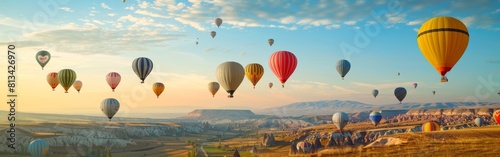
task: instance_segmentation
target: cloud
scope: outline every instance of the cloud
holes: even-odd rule
[[[24,47],[46,47],[48,43],[53,46],[55,50],[63,52],[83,54],[88,55],[97,52],[104,54],[115,54],[124,51],[147,51],[149,47],[165,46],[165,42],[182,39],[185,35],[171,33],[167,35],[156,30],[143,30],[139,29],[135,30],[124,30],[104,29],[88,26],[80,26],[73,24],[64,26],[60,28],[46,31],[31,33],[26,35],[27,40],[21,42]]]
[[[283,24],[289,24],[295,22],[295,17],[293,16],[288,16],[283,18],[279,21]]]
[[[113,9],[111,8],[107,5],[105,3],[101,3],[101,7],[105,9],[111,9],[109,10]]]
[[[144,1],[141,2],[143,3],[139,3],[138,7],[139,5],[139,8],[145,9],[148,8],[149,4],[148,2]]]
[[[136,10],[134,13],[142,15],[151,16],[149,17],[164,18],[170,18],[172,17],[165,16],[155,13],[150,12],[145,10]]]
[[[332,87],[333,89],[341,91],[343,94],[359,94],[360,92],[353,90],[338,86],[334,85],[332,85]]]
[[[358,82],[352,82],[353,85],[358,86],[371,88],[376,89],[394,88],[399,87],[406,87],[413,84],[415,82],[407,82],[393,83],[377,84],[373,84]]]
[[[411,26],[414,25],[420,24],[424,21],[418,20],[412,20],[414,21],[410,21],[405,24]]]
[[[132,6],[128,6],[124,8],[127,10],[132,10],[136,9]]]
[[[472,16],[467,16],[469,17],[462,18],[461,21],[468,27],[470,27],[472,25],[476,18]]]
[[[93,20],[93,22],[100,25],[104,25],[105,23],[98,20]]]
[[[356,23],[356,21],[352,20],[351,21],[347,21],[343,23],[346,25],[355,25]]]
[[[500,64],[500,60],[489,60],[486,62],[493,64]]]
[[[67,12],[74,12],[71,8],[65,7],[60,7],[62,8],[58,8],[60,9]]]
[[[166,27],[166,25],[160,23],[156,23],[153,19],[149,18],[138,18],[131,15],[126,15],[128,16],[123,16],[118,19],[117,21],[122,22],[126,21],[134,23],[129,27],[134,28],[141,26],[147,26],[162,27]]]
[[[111,13],[109,14],[107,15],[113,17],[117,14]]]
[[[495,11],[491,12],[491,14],[495,14],[500,13],[500,9],[496,9]]]

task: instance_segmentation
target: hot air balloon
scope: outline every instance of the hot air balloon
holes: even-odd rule
[[[407,92],[405,88],[401,87],[397,87],[394,91],[394,94],[396,97],[400,102],[401,105],[403,99],[404,99],[407,94]]]
[[[269,85],[268,85],[270,89],[273,87],[273,83],[271,82],[270,81]]]
[[[222,25],[223,20],[220,18],[216,18],[215,20],[215,24],[218,26],[216,27],[220,27],[221,23]]]
[[[374,126],[377,126],[381,120],[382,118],[382,116],[380,112],[374,112],[376,111],[372,112],[371,112],[369,116],[369,118]]]
[[[500,110],[496,110],[493,114],[493,117],[498,124],[500,125]]]
[[[271,47],[273,45],[274,41],[274,39],[268,39],[268,43]]]
[[[436,91],[432,91],[433,95],[435,95]]]
[[[28,151],[32,156],[33,157],[45,157],[48,153],[49,149],[49,145],[48,144],[45,140],[41,139],[38,139],[31,141],[29,145],[28,146]]]
[[[433,122],[426,122],[428,123],[424,123],[422,126],[422,132],[427,132],[436,131],[440,130],[440,126],[437,123]]]
[[[245,74],[249,81],[253,84],[253,88],[255,89],[255,87],[258,82],[262,77],[264,73],[264,69],[263,66],[257,63],[250,63],[252,64],[248,64],[245,68]]]
[[[230,95],[227,97],[232,98],[234,98],[233,94],[235,91],[239,86],[243,80],[245,76],[245,71],[242,65],[236,62],[229,61],[221,64],[217,67],[216,71],[216,75],[217,79],[220,84]]]
[[[270,68],[273,72],[278,78],[282,84],[283,89],[284,88],[284,84],[293,73],[297,66],[298,61],[297,60],[296,56],[292,53],[288,51],[277,51],[270,56],[269,63]]]
[[[417,83],[413,83],[413,87],[416,89],[418,85]]]
[[[141,79],[141,83],[144,83],[144,81],[148,75],[149,75],[153,68],[153,63],[149,58],[143,57],[138,57],[140,58],[136,58],[132,63],[132,68],[136,75]]]
[[[80,80],[76,80],[73,84],[73,86],[78,92],[79,93],[81,89],[83,84],[82,83]]]
[[[154,92],[157,96],[158,99],[160,94],[161,96],[161,94],[164,90],[165,87],[163,83],[159,82],[157,82],[153,84],[152,88]]]
[[[372,94],[374,97],[375,99],[379,93],[380,92],[376,89],[375,88],[372,92]]]
[[[196,45],[198,45],[198,41],[196,41]]]
[[[122,0],[123,2],[124,4],[126,0]]]
[[[56,72],[52,72],[47,75],[47,80],[48,84],[52,87],[53,91],[55,91],[55,88],[59,85],[58,76],[57,78],[58,73]]]
[[[296,146],[297,150],[301,151],[299,150],[301,150],[305,153],[309,152],[312,146],[312,144],[307,141],[300,141],[302,142],[298,142]]]
[[[40,51],[36,54],[36,60],[42,68],[43,71],[44,66],[49,62],[51,58],[51,54],[48,52],[44,50]]]
[[[75,72],[73,70],[69,69],[62,69],[64,70],[60,70],[57,76],[58,78],[58,80],[61,85],[65,90],[65,93],[68,93],[68,90],[73,84],[76,80],[77,76]]]
[[[500,90],[497,94],[500,96]]]
[[[340,132],[342,132],[344,127],[348,124],[349,119],[349,115],[346,113],[342,112],[338,112],[336,113],[332,116],[332,118],[333,124],[338,128]]]
[[[210,35],[213,39],[216,35],[216,32],[215,31],[211,31]]]
[[[345,60],[339,60],[336,65],[336,68],[339,74],[341,75],[342,79],[343,80],[344,80],[344,76],[348,73],[351,67],[351,65],[349,61]]]
[[[211,93],[212,93],[213,97],[215,96],[215,95],[218,91],[220,87],[219,83],[217,82],[211,82],[208,84],[208,88]]]
[[[397,75],[400,76],[400,75],[399,71]]]
[[[111,98],[107,98],[102,101],[100,106],[101,110],[109,119],[110,122],[112,118],[117,112],[119,110],[120,104],[117,99]]]
[[[119,84],[121,80],[121,75],[119,73],[115,72],[111,72],[106,75],[106,80],[108,84],[111,88],[114,93],[115,89]]]
[[[474,123],[475,121],[475,124],[479,127],[483,125],[484,123],[484,119],[477,117],[479,118],[475,118]]]
[[[448,82],[448,81],[445,75],[448,73],[459,60],[464,53],[468,45],[469,35],[467,27],[459,20],[455,18],[451,17],[443,16],[438,16],[440,17],[435,17],[423,23],[421,27],[418,32],[417,39],[418,45],[422,53],[432,66],[436,67],[435,68],[442,77],[441,82]]]

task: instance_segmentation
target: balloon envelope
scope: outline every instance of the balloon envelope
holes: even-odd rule
[[[402,101],[405,97],[407,94],[407,93],[406,89],[402,87],[399,87],[394,90],[394,94],[396,97],[400,102],[401,104],[402,102]]]
[[[80,80],[76,80],[73,85],[74,89],[75,88],[79,93],[81,89],[83,84],[82,83]]]
[[[375,99],[379,93],[380,92],[376,89],[375,88],[372,92],[372,94],[374,97]]]
[[[210,35],[213,39],[216,35],[216,32],[215,31],[211,31]]]
[[[230,95],[227,97],[232,98],[233,98],[233,94],[239,86],[243,80],[245,76],[245,71],[242,65],[236,62],[229,61],[221,64],[217,67],[216,72],[216,76],[219,83]]]
[[[348,114],[343,112],[339,112],[335,113],[332,117],[332,121],[335,126],[342,132],[344,127],[348,124],[349,118]]]
[[[288,51],[278,51],[274,53],[270,56],[269,63],[270,68],[280,81],[281,83],[284,88],[284,84],[289,78],[293,73],[297,66],[298,61],[297,60],[296,56],[292,53]]]
[[[432,91],[433,95],[435,95],[436,91]]]
[[[445,76],[454,66],[462,56],[467,48],[469,39],[469,35],[467,27],[459,20],[455,18],[451,17],[443,16],[435,17],[423,23],[417,34],[417,42],[419,47],[421,51],[424,56],[429,62],[438,72],[442,77],[441,82],[447,82],[448,80]]]
[[[482,126],[484,123],[484,119],[478,117],[478,119],[477,117],[474,121],[477,126]]]
[[[165,87],[163,83],[159,82],[155,82],[157,83],[154,83],[152,87],[153,91],[157,96],[158,99],[160,94],[161,96],[161,94],[164,90]]]
[[[369,116],[369,118],[374,126],[377,126],[381,120],[382,118],[382,116],[380,112],[371,112]]]
[[[32,141],[31,141],[29,145],[28,146],[28,152],[34,157],[45,157],[48,153],[49,149],[49,145],[48,144],[45,140],[41,139],[37,139]]]
[[[268,88],[272,88],[273,87],[273,83],[270,82],[268,86],[270,87]]]
[[[300,141],[302,142],[298,142],[296,146],[297,150],[302,150],[304,153],[309,152],[312,146],[312,144],[306,141]]]
[[[268,43],[271,47],[273,45],[274,41],[274,39],[268,39]]]
[[[339,60],[336,65],[336,69],[340,75],[341,75],[342,79],[343,80],[345,76],[349,71],[351,67],[351,65],[349,61],[345,60]]]
[[[215,95],[218,91],[220,87],[219,83],[217,82],[211,82],[208,84],[208,88],[211,93],[212,93],[213,97],[215,96]]]
[[[417,83],[413,83],[413,87],[415,88],[419,85]]]
[[[111,98],[107,98],[102,101],[100,106],[101,110],[109,119],[110,122],[112,118],[117,112],[119,110],[120,104],[117,99]]]
[[[115,72],[111,72],[106,75],[106,80],[108,84],[111,88],[114,93],[115,89],[119,84],[121,80],[121,75],[119,73]]]
[[[49,85],[50,85],[53,90],[54,92],[55,90],[55,88],[59,85],[58,76],[57,78],[58,73],[56,72],[52,72],[48,74],[47,77],[47,81]]]
[[[252,64],[248,64],[245,68],[245,74],[248,80],[252,83],[254,89],[258,82],[262,77],[264,73],[264,69],[263,66],[257,63],[250,63]]]
[[[214,21],[218,28],[219,26],[220,28],[221,23],[222,25],[223,20],[220,18],[216,18],[215,21]]]
[[[141,83],[144,83],[144,81],[148,75],[149,75],[153,68],[153,63],[149,58],[143,57],[138,57],[140,58],[136,58],[132,63],[132,68],[136,75],[141,79]]]
[[[493,117],[498,124],[500,125],[500,110],[496,110],[493,114]]]
[[[49,62],[51,58],[51,54],[48,52],[44,50],[40,51],[36,54],[36,60],[38,63],[42,68],[43,71],[44,66]]]
[[[65,93],[68,93],[68,89],[71,87],[76,80],[77,76],[75,72],[73,70],[69,69],[64,69],[60,71],[59,71],[57,76],[58,80],[61,85],[65,90]]]
[[[422,126],[422,132],[427,132],[436,131],[440,130],[440,126],[437,123],[433,122],[426,122],[428,123],[424,123]]]

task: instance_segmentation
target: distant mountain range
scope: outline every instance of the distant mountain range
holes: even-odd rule
[[[478,102],[446,102],[424,103],[406,103],[398,104],[376,105],[367,104],[359,102],[353,101],[329,100],[324,101],[304,102],[293,103],[288,105],[260,110],[253,111],[257,114],[287,116],[317,115],[327,115],[332,114],[336,112],[344,112],[351,113],[368,111],[377,110],[404,110],[429,109],[452,108],[500,108],[500,103]]]

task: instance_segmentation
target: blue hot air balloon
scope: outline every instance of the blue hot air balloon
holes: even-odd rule
[[[48,153],[49,149],[49,145],[48,144],[45,140],[41,139],[37,139],[32,141],[31,142],[28,147],[28,152],[34,157],[45,157]]]
[[[394,93],[396,97],[400,102],[401,105],[403,99],[406,97],[407,93],[406,89],[402,87],[397,87],[394,91]]]
[[[149,58],[143,57],[139,57],[134,60],[132,64],[132,68],[135,73],[142,81],[141,83],[144,83],[144,81],[148,75],[149,75],[153,68],[153,63]]]
[[[375,126],[377,126],[378,125],[382,118],[382,116],[380,112],[376,112],[374,111],[370,113],[369,118],[374,125]]]
[[[336,68],[339,74],[341,75],[342,79],[343,80],[344,80],[344,76],[348,73],[351,67],[351,65],[349,61],[345,60],[339,60],[336,65]]]
[[[341,132],[342,132],[344,127],[348,124],[349,119],[349,115],[346,113],[342,112],[338,112],[336,113],[332,116],[333,125],[334,124],[340,131]]]
[[[476,118],[475,120],[475,124],[480,127],[481,126],[484,124],[484,119],[480,118]]]

